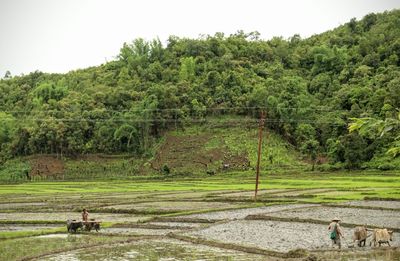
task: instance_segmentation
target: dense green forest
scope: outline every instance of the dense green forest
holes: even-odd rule
[[[262,110],[267,114],[266,126],[283,137],[303,153],[315,159],[316,155],[327,156],[331,163],[350,168],[357,168],[373,159],[380,159],[382,168],[390,169],[397,167],[389,160],[398,153],[399,142],[400,74],[400,9],[380,14],[369,14],[359,21],[355,19],[333,30],[304,39],[297,35],[286,39],[275,37],[267,41],[260,39],[257,32],[246,33],[241,31],[229,36],[219,33],[194,39],[170,36],[165,47],[158,39],[150,41],[139,39],[123,45],[116,59],[99,66],[70,72],[65,74],[50,74],[37,71],[23,76],[11,77],[8,72],[0,82],[0,152],[2,161],[19,156],[43,153],[56,153],[66,155],[74,155],[84,153],[127,153],[139,156],[150,156],[152,144],[168,130],[174,128],[184,128],[188,124],[201,123],[219,116],[238,116],[258,118]],[[357,122],[354,128],[360,131],[349,132],[348,127],[351,122]]]

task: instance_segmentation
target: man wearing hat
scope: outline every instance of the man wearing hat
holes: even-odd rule
[[[330,234],[329,234],[332,241],[332,247],[336,244],[337,244],[339,249],[341,249],[341,242],[340,237],[343,237],[344,239],[341,228],[339,224],[340,220],[339,218],[335,217],[329,225],[328,229]]]

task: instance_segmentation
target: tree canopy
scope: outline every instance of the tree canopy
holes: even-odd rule
[[[373,134],[363,135],[349,133],[347,127],[353,118],[373,118],[378,120],[370,125],[383,123],[396,118],[400,104],[400,9],[379,14],[369,14],[359,21],[353,19],[346,24],[324,33],[303,40],[297,34],[287,39],[276,37],[269,40],[261,40],[257,32],[246,33],[241,31],[228,36],[221,33],[190,39],[170,36],[165,47],[158,39],[150,41],[139,39],[123,45],[116,59],[99,66],[74,71],[64,74],[50,74],[37,71],[23,76],[12,76],[8,72],[0,82],[0,122],[1,158],[6,159],[14,156],[41,153],[53,153],[72,154],[101,152],[108,153],[125,152],[143,156],[148,153],[155,139],[160,138],[167,129],[184,126],[186,122],[199,122],[206,117],[222,114],[233,114],[257,117],[260,110],[265,110],[268,114],[267,126],[281,135],[315,161],[317,154],[327,155],[332,162],[340,162],[350,167],[356,167],[398,144],[398,132],[386,132],[385,138],[379,139]]]

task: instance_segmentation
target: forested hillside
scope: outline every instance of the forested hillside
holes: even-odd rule
[[[305,39],[295,35],[288,39],[276,37],[268,41],[260,40],[257,32],[247,33],[240,31],[236,34],[227,36],[220,33],[195,39],[188,39],[171,36],[164,47],[159,40],[147,41],[140,39],[124,44],[115,60],[99,66],[62,74],[49,74],[37,71],[24,76],[11,77],[8,73],[0,82],[0,131],[1,157],[3,161],[18,156],[46,153],[73,155],[84,153],[127,153],[139,156],[150,156],[154,142],[168,130],[183,128],[189,124],[200,124],[221,115],[232,115],[237,122],[238,116],[258,118],[261,111],[265,111],[267,115],[266,126],[292,144],[301,152],[315,159],[317,154],[327,156],[332,163],[351,168],[357,168],[372,160],[379,162],[380,167],[388,169],[397,167],[389,161],[393,155],[385,154],[389,148],[398,146],[398,120],[386,134],[381,136],[376,130],[349,133],[348,126],[352,119],[369,117],[384,120],[398,117],[400,102],[400,10],[378,14],[369,14],[359,21],[353,19],[348,23],[330,31]]]

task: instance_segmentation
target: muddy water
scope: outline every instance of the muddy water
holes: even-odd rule
[[[126,244],[113,245],[108,247],[95,248],[76,251],[50,256],[46,258],[41,258],[41,260],[50,261],[80,261],[115,260],[123,261],[128,260],[184,260],[236,260],[250,261],[265,260],[265,256],[256,255],[230,250],[191,244],[175,240],[166,239],[164,240],[148,240]]]
[[[202,226],[205,224],[199,223],[181,222],[150,222],[147,224],[151,225],[168,226],[176,228],[185,229],[197,228]]]
[[[42,235],[34,237],[37,238],[63,238],[63,239],[71,237],[81,237],[81,235],[77,234],[76,235],[66,234],[48,234],[46,235]]]
[[[132,235],[166,235],[171,232],[176,232],[180,230],[172,229],[156,229],[136,228],[106,228],[100,230],[101,233],[110,234]]]
[[[19,225],[4,224],[0,224],[0,232],[4,232],[21,231],[32,231],[37,230],[50,229],[60,227],[60,225]]]
[[[400,201],[351,201],[343,204],[357,207],[361,206],[362,207],[376,207],[383,208],[396,209],[400,210]]]

